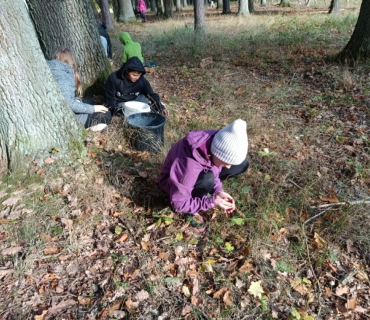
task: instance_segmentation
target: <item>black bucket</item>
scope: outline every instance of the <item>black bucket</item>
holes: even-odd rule
[[[148,151],[153,153],[158,152],[163,145],[164,141],[164,126],[166,121],[165,117],[159,114],[150,112],[145,112],[143,113],[137,113],[129,115],[126,119],[128,126],[134,128],[134,133],[132,137],[132,142],[133,148],[139,151]]]

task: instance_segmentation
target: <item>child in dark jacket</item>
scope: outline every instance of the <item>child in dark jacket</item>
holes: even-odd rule
[[[199,215],[199,211],[206,211],[213,208],[218,207],[226,213],[232,213],[235,209],[235,203],[233,198],[227,193],[223,191],[222,180],[239,175],[247,170],[249,164],[246,158],[248,147],[248,142],[246,130],[246,121],[239,119],[219,130],[203,130],[190,132],[171,148],[165,160],[158,178],[158,184],[170,197],[171,205],[174,210],[191,216],[191,224],[202,222],[197,231],[204,231],[203,218]]]
[[[158,94],[154,92],[148,80],[143,76],[146,72],[142,62],[136,57],[132,57],[117,71],[112,73],[108,78],[105,85],[105,98],[110,109],[113,114],[120,114],[124,103],[130,101],[138,101],[150,104],[148,99],[152,99],[151,109],[156,112],[160,112],[167,117],[168,111],[161,102]]]

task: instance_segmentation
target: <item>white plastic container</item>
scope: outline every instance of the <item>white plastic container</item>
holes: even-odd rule
[[[123,112],[126,118],[130,115],[133,114],[147,112],[151,112],[150,106],[147,104],[142,102],[134,101],[128,101],[130,102],[125,102],[123,106]]]

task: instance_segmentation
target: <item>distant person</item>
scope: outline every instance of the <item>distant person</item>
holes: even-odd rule
[[[113,72],[108,78],[105,85],[105,98],[110,109],[113,114],[121,114],[123,105],[125,102],[132,101],[136,101],[143,102],[150,105],[152,110],[160,113],[166,116],[168,115],[168,111],[165,106],[161,103],[159,95],[154,92],[148,80],[143,76],[146,72],[142,63],[138,57],[132,57],[117,71]]]
[[[122,32],[119,37],[120,42],[124,45],[123,49],[122,58],[122,62],[125,63],[132,57],[136,57],[143,63],[144,63],[144,59],[142,55],[142,51],[140,43],[132,40],[131,35],[127,32]]]
[[[142,22],[146,22],[147,21],[146,16],[146,11],[147,9],[146,4],[144,0],[140,0],[138,1],[137,10],[140,15],[142,19]]]
[[[106,54],[109,59],[112,59],[113,55],[111,42],[110,37],[106,30],[106,26],[100,19],[96,19],[97,24],[100,37]]]
[[[76,93],[80,96],[82,96],[82,86],[80,80],[80,76],[77,70],[77,66],[72,51],[67,48],[60,48],[55,52],[53,60],[46,61],[54,77],[57,82],[64,97],[68,104],[75,114],[78,120],[83,124],[85,128],[88,128],[92,131],[100,131],[105,129],[111,120],[111,113],[104,105],[95,105],[91,98],[88,104],[76,97]]]
[[[235,211],[235,202],[231,195],[225,192],[221,181],[241,174],[248,169],[249,164],[246,158],[248,150],[247,123],[239,118],[220,130],[201,130],[189,132],[186,136],[172,146],[164,162],[158,178],[158,185],[169,195],[172,209],[177,212],[185,214],[185,218],[190,221],[190,225],[196,231],[202,232],[205,228],[203,217],[198,213],[217,207],[227,214]]]

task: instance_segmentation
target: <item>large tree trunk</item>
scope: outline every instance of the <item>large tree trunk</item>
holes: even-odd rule
[[[260,5],[261,7],[265,7],[267,5],[266,0],[261,0]]]
[[[239,6],[238,15],[245,15],[249,14],[248,1],[249,0],[239,0]]]
[[[231,13],[230,6],[230,0],[223,0],[223,9],[222,14],[229,14]]]
[[[281,7],[290,7],[290,3],[289,0],[281,0],[280,4],[278,5]]]
[[[358,19],[353,33],[347,45],[338,56],[338,59],[343,62],[354,63],[363,60],[369,60],[370,56],[370,1],[366,0],[363,0],[361,6]]]
[[[117,16],[117,21],[122,22],[126,22],[135,21],[136,19],[134,12],[133,7],[131,3],[131,0],[117,0],[118,8],[116,18]]]
[[[67,47],[73,51],[86,95],[93,93],[102,93],[103,84],[108,76],[111,70],[110,66],[105,54],[100,38],[90,0],[50,0],[46,1],[40,0],[27,0],[30,15],[34,23],[40,44],[46,59],[51,60],[55,51],[60,47]]]
[[[205,22],[205,16],[203,0],[195,0],[194,5],[194,28],[196,31],[205,32],[206,25]]]
[[[254,7],[254,0],[248,0],[249,13],[253,13],[255,12]]]
[[[172,8],[173,6],[173,0],[164,0],[165,13],[164,14],[166,18],[169,18],[173,16]]]
[[[77,147],[83,148],[81,139],[82,129],[73,113],[65,101],[47,65],[39,44],[34,27],[27,11],[23,0],[15,0],[11,1],[3,1],[0,13],[0,28],[2,32],[2,37],[0,49],[0,68],[1,72],[0,87],[0,163],[12,170],[25,168],[32,160],[40,163],[54,151],[54,156],[61,157],[70,155],[75,152]]]
[[[161,0],[156,0],[157,11],[156,16],[163,17],[164,15],[163,11],[162,2]]]
[[[99,0],[99,5],[101,12],[101,19],[104,23],[108,31],[114,30],[114,28],[112,18],[109,9],[109,1],[107,0]]]
[[[181,0],[176,0],[176,12],[178,12],[182,11],[182,9]]]
[[[331,3],[329,9],[329,14],[336,14],[340,13],[340,8],[341,10],[340,4],[340,0],[331,0]]]

